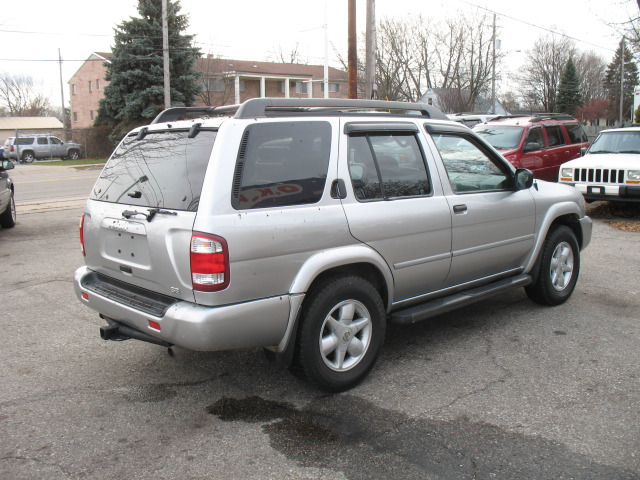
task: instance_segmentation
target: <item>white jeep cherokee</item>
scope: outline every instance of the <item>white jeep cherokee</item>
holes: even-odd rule
[[[575,186],[584,196],[587,201],[605,200],[623,203],[640,202],[640,127],[631,127],[605,130],[601,132],[583,157],[567,162],[561,166],[559,174],[559,182]]]
[[[75,272],[77,297],[106,321],[100,332],[105,340],[137,339],[169,347],[175,345],[197,350],[218,350],[261,346],[323,389],[338,391],[354,386],[371,370],[383,344],[386,321],[408,324],[523,286],[534,301],[553,306],[568,300],[578,280],[581,250],[591,242],[591,224],[581,194],[573,187],[534,180],[531,171],[515,168],[467,127],[447,120],[441,112],[427,105],[359,100],[262,98],[237,106],[167,109],[150,125],[136,129],[124,138],[105,166],[85,207],[80,232],[86,265]],[[200,119],[183,118],[198,113]]]

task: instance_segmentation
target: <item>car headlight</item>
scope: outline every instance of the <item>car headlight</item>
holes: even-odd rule
[[[640,181],[640,170],[629,170],[627,176],[628,176],[628,180]]]
[[[561,168],[561,177],[566,178],[573,178],[573,168]]]

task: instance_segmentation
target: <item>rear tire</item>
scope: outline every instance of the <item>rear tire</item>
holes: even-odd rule
[[[524,288],[530,299],[540,304],[554,306],[564,303],[571,295],[576,285],[580,267],[580,253],[577,240],[573,231],[568,226],[558,226],[549,232],[540,253],[541,259],[539,274],[536,282]]]
[[[369,282],[355,275],[330,277],[316,287],[309,295],[304,307],[296,343],[296,366],[306,379],[326,391],[335,392],[343,391],[355,386],[368,374],[375,362],[384,339],[386,315],[385,310],[380,294]]]
[[[35,160],[35,156],[33,152],[27,151],[22,154],[22,162],[25,163],[30,163],[34,161]]]
[[[3,228],[11,228],[15,226],[16,222],[16,216],[17,218],[13,192],[12,191],[9,204],[4,212],[0,216],[0,226]]]

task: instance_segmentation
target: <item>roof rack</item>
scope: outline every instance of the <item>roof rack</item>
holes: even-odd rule
[[[504,119],[526,118],[531,117],[531,122],[539,122],[545,120],[553,119],[558,120],[575,120],[575,118],[569,114],[559,113],[541,113],[534,112],[530,113],[515,114],[507,115],[503,115],[495,117],[490,121],[496,121]]]
[[[152,124],[173,121],[185,118],[195,118],[199,116],[214,116],[234,114],[235,119],[261,118],[281,114],[302,113],[300,114],[318,114],[336,112],[343,112],[360,113],[364,111],[376,112],[401,113],[405,114],[410,112],[428,118],[444,120],[450,119],[436,108],[428,104],[388,101],[349,99],[303,99],[281,98],[255,98],[250,99],[239,105],[235,105],[212,107],[175,107],[163,111],[153,120]]]

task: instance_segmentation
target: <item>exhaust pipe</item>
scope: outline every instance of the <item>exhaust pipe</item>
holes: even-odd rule
[[[149,343],[169,348],[173,346],[173,344],[167,342],[156,338],[148,334],[111,320],[114,323],[100,327],[100,335],[103,340],[122,341],[130,339],[135,339]]]

